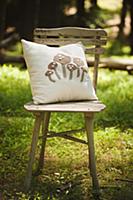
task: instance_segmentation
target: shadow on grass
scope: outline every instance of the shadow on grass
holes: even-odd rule
[[[99,199],[94,197],[92,191],[90,177],[87,172],[87,168],[76,169],[69,163],[63,162],[63,160],[59,162],[55,160],[47,160],[46,162],[45,169],[43,170],[41,175],[32,178],[31,187],[27,193],[23,192],[24,170],[21,174],[17,172],[16,175],[16,182],[11,175],[9,182],[3,183],[4,188],[1,190],[3,199],[16,199],[35,200],[39,199],[44,200],[76,200],[74,199],[81,200],[132,200],[133,192],[133,185],[130,183],[116,182],[114,179],[114,182],[103,185],[103,187],[101,183],[101,194]]]
[[[37,199],[42,199],[46,200],[51,199],[55,200],[58,199],[66,200],[70,199],[73,200],[77,199],[80,200],[85,199],[92,198],[91,189],[91,187],[89,181],[89,175],[88,178],[86,173],[85,175],[85,169],[73,169],[73,167],[69,164],[64,163],[63,161],[59,162],[54,160],[51,161],[47,160],[46,163],[45,169],[43,171],[41,175],[33,177],[30,190],[26,193],[23,192],[23,187],[24,171],[20,174],[16,168],[16,181],[14,180],[13,175],[11,176],[10,174],[10,176],[6,174],[5,180],[3,180],[3,188],[1,189],[3,196],[3,198],[8,199],[23,199],[23,198],[32,200]],[[87,178],[88,180],[85,179]]]
[[[3,117],[1,120],[2,129],[1,130],[1,151],[0,174],[1,178],[0,185],[3,195],[3,199],[13,199],[27,200],[31,199],[35,200],[40,198],[46,200],[50,199],[57,200],[61,199],[64,200],[71,200],[75,199],[82,200],[94,199],[91,192],[91,180],[89,174],[88,175],[86,149],[81,148],[77,143],[78,149],[75,144],[68,144],[65,142],[54,140],[49,141],[47,149],[46,165],[41,175],[32,179],[32,186],[29,193],[23,193],[23,184],[27,163],[29,148],[31,137],[32,126],[33,120],[30,118],[16,117]],[[119,176],[120,180],[126,177],[132,178],[132,141],[127,147],[126,141],[121,141],[122,143],[115,145],[113,144],[118,143],[112,136],[113,133],[109,132],[110,138],[113,138],[109,143],[108,140],[108,136],[105,141],[105,136],[98,140],[100,144],[97,146],[98,156],[98,166],[99,178],[101,185],[106,185],[101,194],[102,200],[124,200],[123,196],[128,200],[132,200],[131,196],[133,187],[127,183],[125,184],[116,182],[114,178]],[[120,152],[125,157],[121,160]],[[117,148],[124,148],[124,145],[127,151],[120,149]],[[113,152],[113,146],[115,151]],[[118,141],[120,141],[119,136]]]
[[[31,95],[28,81],[25,76],[25,72],[15,72],[11,68],[11,71],[6,69],[3,73],[3,77],[0,81],[0,100],[0,109],[1,113],[0,124],[0,132],[1,154],[0,168],[1,181],[0,185],[4,200],[4,194],[6,199],[19,199],[23,200],[36,199],[46,199],[78,200],[82,199],[85,200],[92,199],[90,178],[88,175],[87,169],[84,165],[86,158],[85,150],[80,147],[75,147],[76,145],[71,148],[65,143],[55,141],[51,140],[49,144],[53,150],[50,155],[53,154],[58,155],[59,150],[62,157],[60,162],[56,160],[47,160],[46,164],[46,168],[40,176],[36,177],[32,180],[32,186],[31,190],[28,194],[22,193],[22,185],[19,184],[23,182],[27,159],[27,152],[29,152],[29,145],[30,145],[33,120],[30,114],[23,109],[23,104],[31,100]],[[98,128],[113,127],[120,127],[117,131],[110,129],[101,133],[101,139],[97,139],[97,150],[99,158],[98,166],[101,178],[100,179],[108,185],[107,189],[102,189],[102,200],[132,200],[132,185],[127,183],[124,184],[120,182],[117,188],[116,180],[114,183],[113,181],[113,177],[119,175],[121,178],[132,177],[132,141],[131,136],[126,130],[123,134],[128,136],[127,138],[123,136],[119,129],[127,129],[133,127],[133,100],[132,77],[126,74],[127,73],[102,71],[100,78],[100,86],[98,90],[98,95],[100,98],[107,106],[106,110],[96,116],[96,124]],[[58,131],[71,128],[73,125],[75,129],[83,126],[82,114],[77,114],[77,118],[73,115],[63,113],[59,114],[55,113],[52,120],[50,127]],[[75,165],[81,163],[78,168],[72,165],[72,158],[74,161]],[[74,156],[68,156],[70,149]],[[116,185],[112,189],[110,182]],[[57,145],[62,144],[62,148]],[[113,170],[114,174],[110,175]],[[18,77],[14,74],[18,73]],[[123,160],[122,154],[125,156]]]
[[[111,72],[107,70],[100,70],[99,75],[99,80],[98,97],[104,102],[107,107],[104,111],[97,115],[96,125],[104,127],[103,128],[112,126],[117,127],[124,128],[133,128],[133,96],[132,77],[125,72],[115,71],[116,72]],[[25,111],[23,105],[32,99],[31,94],[28,77],[27,71],[20,71],[16,69],[4,67],[2,73],[2,77],[0,81],[0,108],[1,116],[17,116],[28,117],[31,115]],[[81,115],[77,115],[77,119],[72,118],[72,120],[69,120],[71,118],[66,114],[64,121],[67,124],[68,120],[73,122],[73,124],[78,124],[81,118]],[[58,114],[54,116],[60,118]]]

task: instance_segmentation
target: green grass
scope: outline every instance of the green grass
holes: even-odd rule
[[[25,200],[40,200],[50,200],[48,199],[56,200],[60,199],[65,200],[84,200],[93,199],[91,192],[91,180],[88,174],[87,163],[87,147],[80,144],[76,144],[59,138],[50,139],[47,143],[45,168],[40,176],[33,178],[31,190],[27,193],[23,193],[23,182],[27,165],[29,148],[30,148],[31,135],[33,124],[33,119],[32,115],[24,110],[23,104],[31,100],[31,95],[27,71],[20,71],[19,69],[8,66],[4,66],[0,68],[0,154],[0,190],[4,200],[10,200],[14,199]],[[99,77],[98,97],[108,106],[105,111],[96,115],[95,124],[95,141],[96,151],[97,167],[101,188],[101,200],[133,200],[133,183],[118,181],[116,179],[133,179],[133,96],[132,77],[125,72],[117,71],[113,72],[106,70],[100,70]],[[54,113],[49,128],[58,131],[74,128],[79,128],[83,127],[83,116],[78,113],[76,119],[73,114],[60,114]],[[78,133],[78,137],[85,139],[85,133]],[[38,144],[36,159],[36,165],[37,161],[40,144]]]

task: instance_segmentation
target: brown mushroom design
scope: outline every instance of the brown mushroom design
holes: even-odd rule
[[[48,71],[47,70],[45,74],[49,79],[50,81],[55,82],[55,80],[53,80],[51,76],[54,72],[55,71],[49,70]]]
[[[84,74],[88,72],[84,67],[81,67],[82,72],[80,81],[83,82],[84,78]]]
[[[71,58],[70,57],[65,55],[61,53],[57,54],[54,58],[53,61],[56,62],[60,63],[62,65],[63,77],[66,78],[66,70],[65,65],[68,64],[71,60]]]
[[[57,76],[58,79],[62,79],[61,78],[58,73],[57,70],[58,64],[55,62],[51,62],[48,66],[49,71],[50,70],[53,70],[54,71],[56,76]]]
[[[59,81],[61,78],[57,70],[58,64],[60,63],[62,67],[63,77],[65,78],[67,77],[66,70],[69,70],[70,74],[69,75],[69,79],[70,81],[73,77],[73,71],[77,70],[77,77],[80,77],[80,82],[83,82],[85,75],[86,73],[87,75],[87,70],[84,66],[84,63],[82,59],[78,57],[71,58],[70,56],[67,56],[61,53],[60,53],[55,56],[54,55],[53,61],[48,64],[48,69],[45,74],[49,79],[51,82],[55,82],[57,81],[52,78],[52,76],[54,73]]]
[[[74,60],[73,61],[77,66],[77,77],[81,76],[80,75],[80,67],[85,65],[84,64],[84,63],[80,58],[76,57],[72,59]]]
[[[70,72],[69,79],[71,80],[73,76],[73,71],[77,69],[77,66],[75,64],[69,63],[71,64],[67,64],[67,68]]]

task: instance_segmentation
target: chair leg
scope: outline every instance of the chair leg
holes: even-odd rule
[[[95,153],[94,144],[93,126],[93,113],[85,113],[85,121],[87,136],[88,145],[89,155],[89,162],[90,174],[92,178],[92,180],[93,188],[96,193],[99,193],[99,184],[96,171]]]
[[[42,117],[41,113],[37,113],[35,114],[36,116],[34,124],[33,134],[32,138],[31,147],[30,151],[29,158],[28,166],[26,175],[24,185],[26,192],[29,189],[31,181],[32,175],[32,168],[35,156],[35,152],[37,145],[38,138],[39,134],[40,128]]]
[[[38,166],[36,173],[38,173],[36,174],[41,173],[39,172],[43,169],[44,165],[44,161],[45,151],[46,143],[48,128],[49,124],[50,116],[51,113],[49,112],[45,112],[43,117],[42,124],[42,142],[40,154]]]

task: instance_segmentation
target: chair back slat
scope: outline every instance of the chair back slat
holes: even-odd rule
[[[87,45],[104,45],[106,44],[106,40],[105,39],[101,40],[100,40],[93,38],[44,38],[34,37],[34,41],[38,43],[44,43],[48,45],[62,45],[60,46],[72,43],[76,43],[81,42],[83,43],[83,45],[89,44]]]
[[[102,29],[90,29],[86,28],[74,27],[64,27],[62,28],[49,28],[51,29],[45,28],[39,28],[35,29],[34,34],[34,35],[45,36],[45,35],[48,36],[61,36],[65,37],[69,36],[70,38],[70,36],[79,37],[92,37],[90,36],[94,37],[99,36],[105,37],[104,36],[106,37],[106,32]]]
[[[43,44],[51,46],[60,46],[73,43],[82,42],[85,48],[85,53],[93,55],[94,59],[94,63],[93,80],[93,85],[96,91],[97,82],[98,72],[99,58],[101,53],[102,55],[104,51],[104,47],[103,47],[106,43],[107,39],[107,35],[105,31],[102,29],[92,29],[76,27],[63,27],[61,28],[36,28],[34,31],[34,41],[40,44]]]

